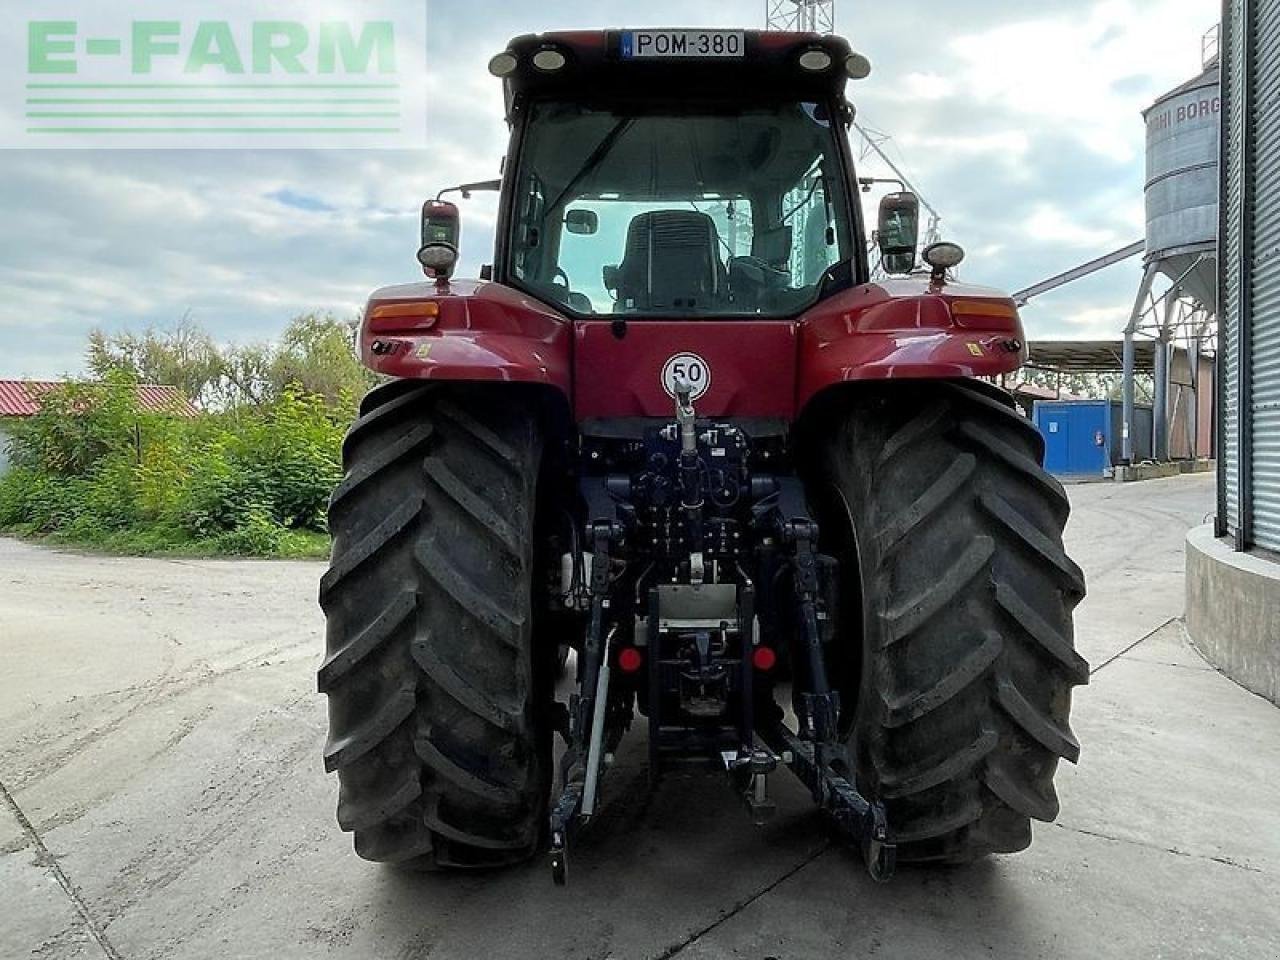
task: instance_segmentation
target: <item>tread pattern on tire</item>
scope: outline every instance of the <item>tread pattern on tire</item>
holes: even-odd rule
[[[533,660],[531,593],[533,529],[542,441],[534,414],[510,392],[397,380],[370,393],[344,443],[345,477],[330,501],[330,527],[334,540],[331,566],[321,583],[320,601],[327,617],[327,654],[318,674],[318,688],[328,696],[330,727],[324,763],[339,776],[338,823],[355,834],[355,849],[365,859],[427,867],[487,867],[522,861],[536,851],[546,810],[550,743],[541,721]]]
[[[1080,748],[1068,725],[1071,687],[1088,681],[1088,665],[1074,650],[1071,613],[1085,593],[1084,576],[1063,549],[1062,532],[1070,509],[1065,490],[1043,467],[1043,439],[1000,390],[969,380],[879,386],[858,392],[838,412],[840,426],[824,445],[821,501],[829,505],[823,528],[840,509],[839,526],[853,526],[865,608],[861,635],[845,626],[846,636],[862,644],[864,669],[849,682],[859,705],[850,731],[860,786],[885,800],[891,829],[900,843],[899,860],[964,862],[990,853],[1019,851],[1030,843],[1030,820],[1053,821],[1059,810],[1053,779],[1059,759],[1078,760]]]

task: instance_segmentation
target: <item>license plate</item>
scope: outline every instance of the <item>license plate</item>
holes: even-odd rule
[[[727,58],[738,59],[745,57],[745,32],[739,31],[688,30],[671,31],[629,31],[622,34],[622,58],[629,59]]]

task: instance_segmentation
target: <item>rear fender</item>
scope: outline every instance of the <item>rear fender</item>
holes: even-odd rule
[[[800,318],[797,405],[802,411],[820,394],[844,383],[897,379],[931,379],[993,376],[1017,370],[1028,358],[1022,323],[1012,300],[998,291],[955,283],[935,284],[926,279],[910,278],[863,285],[826,300]]]
[[[371,295],[362,324],[359,346],[362,362],[375,372],[398,378],[449,381],[491,381],[538,384],[554,387],[568,402],[571,386],[572,324],[549,307],[504,285],[483,282],[459,281],[441,287],[429,282],[384,288]]]

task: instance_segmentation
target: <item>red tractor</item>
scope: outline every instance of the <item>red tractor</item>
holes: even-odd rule
[[[331,498],[332,564],[321,585],[329,651],[318,680],[330,703],[326,765],[340,776],[339,821],[365,859],[468,869],[511,864],[547,850],[556,880],[564,882],[569,841],[597,813],[618,742],[636,722],[646,723],[651,783],[676,762],[700,759],[724,770],[757,821],[770,815],[769,777],[787,767],[882,880],[902,861],[960,862],[1029,845],[1032,821],[1056,817],[1055,766],[1080,751],[1067,722],[1072,689],[1089,675],[1073,644],[1072,613],[1086,586],[1061,541],[1069,507],[1063,488],[1042,469],[1042,437],[987,378],[1017,369],[1027,357],[1020,317],[1008,296],[953,280],[961,249],[935,243],[917,268],[918,205],[903,193],[883,204],[876,238],[886,279],[873,282],[847,130],[854,116],[844,88],[870,68],[840,37],[739,31],[654,30],[520,36],[489,64],[504,84],[512,141],[502,181],[460,188],[502,190],[495,256],[479,282],[450,279],[458,254],[458,208],[441,200],[425,206],[420,261],[432,281],[380,289],[370,299],[359,343],[365,364],[391,379],[366,397],[344,446],[346,477]],[[556,690],[570,648],[577,681],[563,703]]]

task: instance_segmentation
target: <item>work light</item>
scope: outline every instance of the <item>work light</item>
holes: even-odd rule
[[[872,68],[870,61],[866,56],[858,53],[852,53],[846,58],[845,65],[845,69],[847,74],[851,79],[858,80],[864,79],[870,75]]]
[[[518,58],[509,51],[504,51],[494,56],[489,62],[488,67],[490,74],[498,78],[505,78],[515,72],[518,67]]]
[[[565,55],[558,50],[551,48],[540,50],[533,55],[533,63],[536,68],[545,72],[554,72],[563,68],[567,62]]]
[[[800,56],[799,61],[800,66],[807,71],[814,72],[821,72],[829,69],[833,62],[831,55],[826,50],[814,48],[806,51]]]
[[[925,263],[936,270],[948,270],[957,266],[965,259],[965,251],[961,246],[955,243],[942,241],[932,244],[923,251],[922,257]]]
[[[459,257],[459,250],[454,246],[447,243],[429,243],[421,248],[418,254],[418,260],[423,267],[430,275],[439,279],[446,279],[451,275]]]

